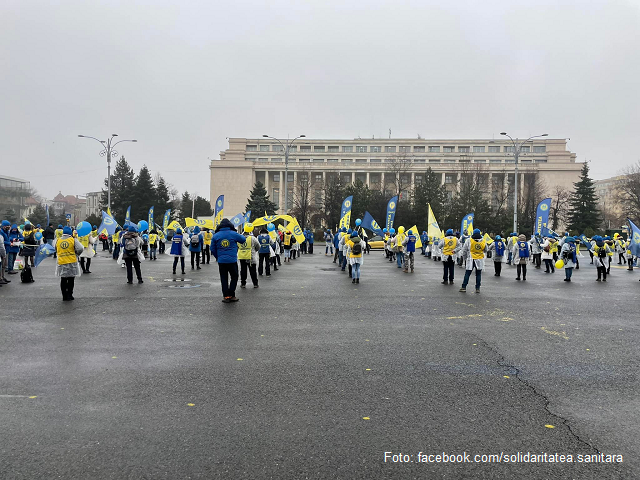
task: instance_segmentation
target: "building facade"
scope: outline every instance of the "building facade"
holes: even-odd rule
[[[514,147],[509,140],[468,139],[464,140],[390,139],[319,140],[299,139],[290,147],[286,169],[284,147],[280,142],[270,139],[229,138],[229,149],[220,152],[220,159],[212,160],[210,165],[211,185],[210,199],[213,203],[219,194],[225,194],[225,216],[232,216],[244,211],[250,192],[256,181],[262,182],[272,201],[278,205],[279,213],[284,213],[285,183],[288,189],[288,211],[293,208],[295,195],[301,184],[311,184],[309,203],[318,207],[323,204],[322,189],[328,182],[339,181],[344,184],[360,181],[367,186],[391,193],[399,190],[403,195],[410,195],[415,185],[422,182],[428,167],[440,177],[450,195],[454,193],[464,175],[485,175],[488,196],[495,196],[496,190],[514,182],[515,170]],[[527,174],[535,173],[550,193],[557,184],[571,190],[579,177],[581,164],[576,163],[576,154],[567,150],[566,140],[542,138],[533,140],[522,148],[519,158],[518,173],[521,187]],[[322,223],[319,215],[311,221],[316,227]]]
[[[26,180],[5,176],[0,176],[0,215],[3,219],[10,212],[15,215],[16,221],[22,221],[24,217],[28,214],[31,206],[27,203],[31,196],[31,191],[30,182]]]
[[[625,222],[622,206],[618,201],[617,196],[617,188],[620,183],[627,178],[624,174],[615,177],[599,180],[595,180],[594,184],[598,198],[598,205],[602,214],[604,224],[606,228],[620,228],[620,225]]]

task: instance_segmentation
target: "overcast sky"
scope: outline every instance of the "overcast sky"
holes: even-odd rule
[[[143,164],[160,173],[181,192],[187,189],[209,198],[209,157],[218,158],[229,137],[283,136],[303,133],[312,138],[387,137],[389,127],[394,138],[492,138],[504,130],[517,137],[547,132],[552,138],[570,138],[569,148],[578,154],[578,161],[590,160],[594,178],[606,178],[640,159],[637,142],[640,131],[640,2],[636,1],[390,1],[363,0],[265,1],[45,1],[3,0],[0,18],[0,43],[2,159],[0,173],[29,180],[39,193],[49,198],[58,193],[80,194],[101,189],[106,173],[106,161],[99,156],[100,144],[76,136],[82,134],[103,138],[112,133],[139,140],[137,144],[125,143],[118,149],[137,172]]]

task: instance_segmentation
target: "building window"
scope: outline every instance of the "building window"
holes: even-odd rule
[[[325,146],[314,146],[314,152],[325,152]]]
[[[443,148],[443,152],[446,153],[453,153],[455,151],[455,147],[453,146],[444,146]]]
[[[279,208],[279,199],[280,201],[279,194],[279,188],[273,188],[272,190],[271,201],[275,203],[277,208]]]
[[[546,158],[542,159],[544,158],[539,158],[535,160],[535,163],[547,163],[547,159]]]
[[[415,177],[415,183],[422,183],[423,179],[423,175],[419,174],[416,174]]]
[[[342,183],[348,184],[351,183],[351,174],[349,173],[344,174],[344,172],[341,176],[341,179]]]
[[[370,152],[373,153],[380,153],[381,151],[381,146],[371,146],[370,148]]]
[[[429,146],[428,150],[430,154],[431,153],[440,153],[440,146]]]
[[[407,153],[412,151],[410,146],[400,146],[399,148],[399,152]]]
[[[313,163],[324,163],[324,159],[313,159]]]
[[[388,158],[389,159],[385,159],[384,162],[387,163],[394,163],[395,161],[394,159]]]
[[[339,147],[337,146],[328,146],[328,152],[331,153],[335,153],[339,152]]]
[[[424,153],[425,151],[425,146],[414,146],[414,152],[419,153]]]
[[[381,163],[381,159],[377,158],[371,158],[370,161],[370,163]]]
[[[500,151],[500,146],[489,146],[488,148],[488,152],[491,153],[499,153]]]
[[[275,152],[282,152],[283,150],[283,146],[278,144],[279,145],[272,145],[272,151]]]
[[[356,159],[356,163],[367,163],[368,160],[366,159]]]
[[[466,156],[467,155],[462,155],[459,160],[461,164],[462,163],[470,163],[471,160],[470,157]]]
[[[366,184],[366,173],[356,173],[356,181],[360,181],[361,183]]]
[[[345,153],[353,153],[353,146],[343,146],[342,148],[342,152]]]
[[[314,176],[316,182],[321,182],[323,177],[322,173],[315,173]]]
[[[456,163],[456,160],[451,158],[446,158],[445,161],[445,163]]]
[[[322,191],[320,190],[316,190],[314,193],[315,206],[319,208],[322,204]]]
[[[271,162],[277,163],[282,162],[282,158],[273,158],[272,157]],[[295,159],[291,160],[294,161],[295,161]]]
[[[310,163],[310,159],[299,159],[298,162],[301,163]]]
[[[458,152],[461,153],[469,153],[470,151],[470,147],[466,146],[459,146],[458,148]]]
[[[257,158],[253,158],[247,157],[246,160],[249,161],[255,161],[259,160]]]
[[[531,151],[531,147],[529,146],[522,146],[520,151],[523,153],[530,153]]]
[[[483,146],[474,146],[473,148],[473,152],[476,153],[485,153],[485,147]]]
[[[366,153],[367,151],[367,147],[365,146],[356,146],[356,152],[359,153]]]
[[[289,146],[289,152],[297,152],[297,146]]]
[[[280,182],[280,175],[279,173],[275,173],[274,172],[272,181],[275,182]]]
[[[507,153],[514,153],[515,151],[515,147],[513,146],[505,146],[504,148],[504,152]]]
[[[490,159],[489,163],[502,163],[502,160],[500,159]]]
[[[260,145],[259,150],[259,151],[264,152],[268,152],[269,150],[269,145]]]
[[[544,146],[534,146],[533,148],[533,152],[536,153],[545,153],[546,151],[546,146],[542,145]]]
[[[508,159],[510,158],[506,159],[505,158],[505,163],[515,163],[515,159],[513,158]]]
[[[380,184],[381,180],[381,174],[379,173],[370,173],[369,178],[370,184]]]
[[[261,162],[268,162],[268,158],[259,158],[258,161]]]
[[[426,159],[424,158],[415,158],[414,161],[414,163],[425,163],[426,161]]]
[[[344,164],[349,164],[353,163],[353,160],[351,159],[343,159],[340,161]]]
[[[337,163],[338,161],[338,159],[332,158],[328,159],[327,158],[327,163]]]
[[[435,159],[431,158],[433,159],[429,159],[429,163],[439,163],[442,161],[439,159]]]
[[[308,146],[300,146],[300,152],[311,152],[311,146],[307,145]]]
[[[257,145],[247,145],[247,149],[245,150],[250,151],[254,152],[257,151]]]
[[[396,147],[394,146],[385,146],[385,152],[390,153],[395,153],[396,151]]]
[[[532,160],[530,159],[521,159],[520,163],[532,163]]]
[[[450,173],[445,173],[445,184],[451,184],[455,183],[456,179],[456,174]]]
[[[293,182],[294,180],[294,174],[292,173],[288,173],[287,177],[288,181],[289,182]]]

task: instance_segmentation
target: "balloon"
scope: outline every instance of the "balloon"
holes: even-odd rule
[[[149,238],[150,237],[146,234],[143,234],[142,238],[145,240],[148,240]]]
[[[147,221],[143,220],[140,220],[138,223],[138,230],[141,232],[147,230],[149,226]]]
[[[564,264],[565,265],[563,260],[559,260],[555,263],[555,267],[558,269],[560,269],[564,268]]]
[[[253,224],[251,223],[245,223],[244,228],[244,232],[247,233],[251,233],[253,230]]]
[[[275,225],[273,223],[269,223],[268,225],[267,223],[267,230],[270,231],[274,231],[275,229]]]
[[[390,228],[389,231],[389,233],[394,234],[395,234],[395,230],[394,228]]]
[[[37,232],[35,235],[35,239],[39,241],[40,240],[41,240],[43,236],[41,232]]]
[[[383,227],[383,233],[387,233],[388,231],[389,230],[385,227],[384,229]]]
[[[355,220],[355,222],[356,226],[360,226],[362,222],[363,221],[359,218]]]
[[[91,234],[92,228],[91,224],[85,221],[82,221],[77,225],[76,230],[79,237],[83,237],[89,235],[90,232]]]

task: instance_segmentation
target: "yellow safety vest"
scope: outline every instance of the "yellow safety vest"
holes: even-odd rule
[[[211,242],[213,235],[214,234],[208,231],[204,233],[204,244],[207,245],[211,245]]]
[[[398,251],[401,252],[402,252],[404,247],[402,244],[406,235],[404,234],[398,234],[396,237],[396,246]]]
[[[156,234],[150,234],[149,237],[149,242],[151,245],[155,245],[157,240],[158,235]]]
[[[75,242],[73,238],[66,238],[64,239],[59,239],[56,244],[56,251],[57,255],[58,265],[62,265],[69,264],[77,262],[77,258],[75,252]]]
[[[61,229],[56,229],[54,233],[56,238],[61,238],[63,234],[63,230]]]
[[[83,246],[83,247],[88,248],[89,246],[89,237],[87,234],[86,236],[80,237],[78,239]]]
[[[470,239],[470,248],[472,259],[477,260],[484,258],[484,250],[487,243],[483,240],[478,241],[474,239]]]
[[[116,232],[115,232],[112,237],[114,243],[118,244],[120,237],[120,231]]]
[[[247,237],[245,242],[242,244],[238,244],[238,258],[241,260],[250,260],[251,258],[251,237]]]
[[[550,252],[553,253],[557,253],[558,251],[558,242],[550,242]]]
[[[454,237],[455,238],[445,238],[444,241],[443,252],[442,252],[444,256],[452,256],[457,245],[457,241],[458,239]]]
[[[284,237],[284,244],[285,246],[289,246],[291,243],[291,234],[285,234]]]

